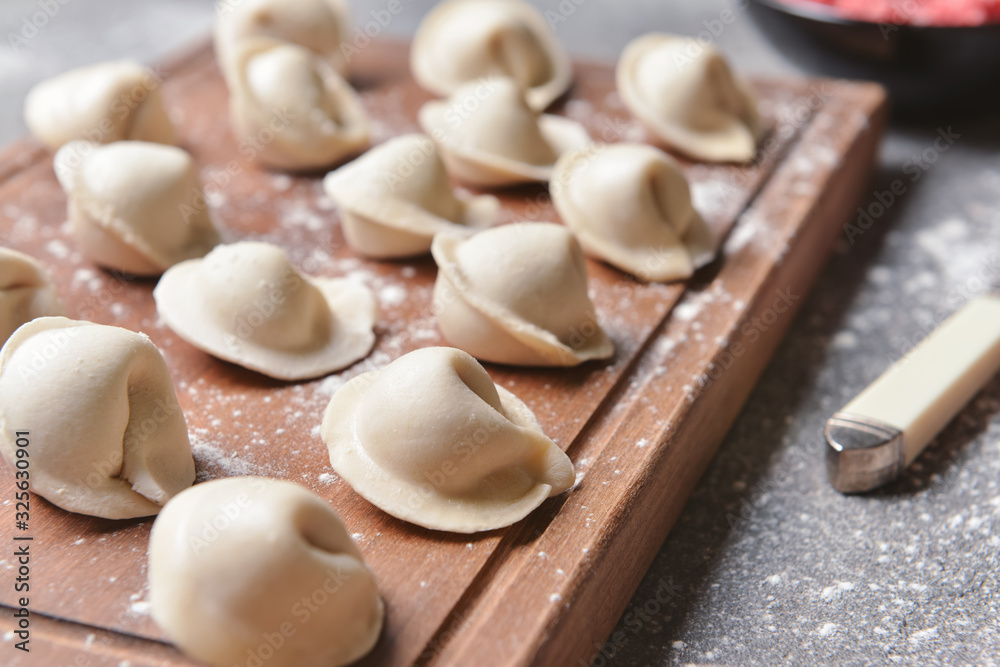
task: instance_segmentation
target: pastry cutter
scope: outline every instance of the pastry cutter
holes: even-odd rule
[[[1000,369],[1000,290],[970,301],[842,409],[828,420],[825,428],[828,476],[833,486],[842,493],[857,493],[872,490],[895,479]]]

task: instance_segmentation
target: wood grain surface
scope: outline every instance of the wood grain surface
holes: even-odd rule
[[[379,263],[357,258],[345,244],[334,209],[320,187],[321,174],[288,175],[261,169],[239,146],[228,125],[227,94],[209,46],[202,46],[170,63],[162,90],[182,141],[201,166],[209,205],[227,240],[258,239],[282,245],[296,265],[313,275],[350,277],[372,286],[379,298],[378,342],[372,356],[339,374],[308,383],[282,383],[212,358],[181,341],[158,320],[150,294],[155,282],[113,274],[88,262],[65,229],[65,197],[54,177],[50,155],[28,139],[0,153],[0,236],[2,244],[33,254],[52,272],[70,316],[146,332],[168,361],[190,431],[200,480],[243,474],[271,476],[300,483],[327,498],[340,513],[378,579],[387,609],[385,632],[364,665],[576,664],[595,656],[801,303],[868,177],[884,120],[884,96],[877,86],[820,80],[753,81],[767,128],[759,159],[751,166],[685,164],[698,208],[725,242],[719,259],[684,285],[644,285],[599,262],[587,262],[598,315],[618,348],[613,360],[548,371],[487,365],[494,380],[513,391],[533,409],[547,433],[569,453],[580,475],[579,484],[510,528],[470,537],[425,530],[394,519],[363,500],[332,472],[318,429],[323,410],[337,386],[360,372],[377,369],[410,350],[443,343],[429,308],[435,268],[431,259]],[[18,664],[69,665],[82,654],[93,664],[191,665],[169,645],[147,612],[146,544],[152,519],[117,522],[68,513],[32,496],[34,650],[30,657],[2,648]],[[430,97],[414,84],[407,68],[407,44],[378,41],[359,54],[350,75],[374,121],[376,141],[416,129],[416,111]],[[613,66],[577,63],[575,87],[553,111],[582,121],[597,140],[646,141],[614,92]],[[525,187],[502,192],[503,220],[557,220],[544,187]],[[0,480],[0,499],[13,498],[12,474]],[[12,586],[2,586],[0,604],[16,603]],[[5,550],[0,562],[9,573],[12,561]],[[10,613],[3,612],[0,631],[9,627]],[[0,520],[14,524],[9,506]]]

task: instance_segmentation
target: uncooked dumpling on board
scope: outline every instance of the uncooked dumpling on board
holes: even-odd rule
[[[233,58],[232,72],[228,82],[230,90],[230,114],[236,140],[264,164],[280,169],[305,170],[330,166],[364,150],[369,144],[369,120],[357,94],[330,64],[306,48],[272,39],[259,37],[241,40]]]
[[[530,409],[512,393],[494,384],[482,366],[468,354],[454,348],[434,347],[407,353],[379,371],[363,374],[349,381],[335,393],[326,410],[321,428],[334,470],[361,495],[391,515],[428,528],[463,533],[491,530],[518,522],[549,497],[565,491],[576,481],[573,466],[566,454],[545,435]]]
[[[150,537],[148,568],[152,616],[172,642],[189,655],[207,664],[222,667],[251,664],[247,656],[267,656],[261,663],[270,667],[337,667],[354,662],[374,648],[383,626],[384,607],[373,575],[337,513],[323,498],[293,483],[264,478],[235,477],[200,483],[170,501],[154,522]]]
[[[374,325],[378,308],[371,290],[346,278],[314,278],[303,275],[294,268],[281,248],[267,243],[246,241],[217,247],[202,259],[189,260],[173,267],[164,274],[153,293],[158,313],[172,330],[192,345],[219,358],[278,379],[297,380],[318,377],[346,367],[368,355],[375,342]]]
[[[589,144],[591,140],[583,125],[563,117],[538,113],[528,107],[516,83],[507,77],[478,80],[462,86],[446,101],[430,101],[420,109],[419,118],[423,130],[438,143],[447,170],[456,179],[475,186],[488,187],[548,181],[555,163],[562,153]]]
[[[161,82],[153,71],[136,62],[124,60],[100,63],[72,70],[41,82],[29,92],[24,106],[25,120],[33,135],[53,151],[73,140],[85,140],[97,143],[108,143],[124,140],[146,141],[167,144],[176,144],[175,130],[165,110],[159,90]]]
[[[0,346],[4,343],[16,329],[25,323],[39,317],[63,315],[65,312],[57,294],[56,289],[48,272],[32,257],[5,247],[0,247]]]
[[[214,39],[215,52],[225,76],[230,79],[235,69],[236,54],[241,43],[251,38],[264,37],[304,47],[315,54],[343,75],[348,67],[344,53],[350,39],[350,11],[346,0],[222,0],[218,6],[218,17],[215,24]]]
[[[472,196],[452,189],[434,141],[421,134],[407,134],[393,139],[369,151],[365,155],[327,175],[323,182],[326,192],[338,205],[343,231],[348,244],[356,251],[374,258],[394,258],[421,254],[429,251],[434,233],[445,231],[468,235],[495,223],[499,210],[497,198],[488,195]]]
[[[507,364],[535,366],[573,366],[592,359],[606,359],[614,354],[614,346],[599,324],[588,293],[586,264],[582,250],[574,235],[566,227],[550,223],[521,223],[492,228],[467,239],[445,233],[435,236],[431,251],[439,268],[433,304],[440,330],[450,343],[481,360]]]
[[[33,491],[64,510],[111,519],[125,519],[156,514],[165,502],[192,484],[196,474],[186,426],[165,361],[149,337],[125,329],[56,317],[41,317],[21,326],[0,350],[0,449],[10,467],[17,467],[19,445],[17,431],[26,431],[30,458],[30,484]]]
[[[713,162],[746,162],[754,159],[761,128],[755,100],[743,82],[734,76],[722,54],[712,46],[694,39],[663,34],[649,34],[633,41],[627,46],[619,60],[616,73],[618,91],[627,107],[655,136],[670,148],[694,159]]]
[[[596,144],[564,155],[557,164],[550,188],[554,205],[564,223],[575,232],[585,252],[643,280],[661,282],[683,279],[713,259],[717,245],[716,239],[692,204],[689,185],[678,164],[663,151],[648,145],[619,143],[615,144]]]
[[[422,22],[414,38],[411,50],[411,67],[415,78],[422,87],[438,95],[449,96],[465,84],[486,77],[509,77],[522,88],[528,106],[541,112],[567,90],[572,83],[572,68],[570,60],[543,16],[535,8],[520,0],[451,0],[437,5]]]
[[[145,142],[123,141],[108,145],[100,145],[87,142],[71,142],[57,152],[54,163],[57,177],[67,195],[69,225],[88,256],[102,266],[137,275],[157,276],[177,262],[202,256],[219,242],[219,234],[213,223],[204,198],[196,164],[188,153],[180,148]]]

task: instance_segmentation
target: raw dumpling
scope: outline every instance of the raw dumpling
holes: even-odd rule
[[[151,70],[133,61],[112,61],[75,69],[39,83],[27,95],[24,110],[26,123],[34,136],[54,151],[72,140],[85,140],[97,143],[108,143],[124,140],[146,141],[167,144],[176,144],[176,136],[158,89],[161,82]]]
[[[619,61],[616,74],[617,89],[625,104],[648,129],[669,147],[695,159],[716,162],[745,162],[754,159],[760,130],[760,122],[755,101],[745,85],[733,75],[723,56],[713,47],[693,39],[662,34],[651,34],[636,39],[627,46]]]
[[[18,450],[28,449],[30,458],[30,486],[33,491],[64,510],[111,519],[126,519],[157,514],[166,501],[194,483],[195,469],[186,426],[163,356],[147,336],[120,328],[55,317],[41,317],[20,327],[0,350],[0,449],[9,466],[17,468]],[[27,432],[23,448],[17,432]]]
[[[0,346],[7,340],[16,329],[26,322],[39,317],[64,315],[64,310],[58,298],[55,287],[49,275],[35,259],[25,254],[0,246]]]
[[[336,512],[319,496],[293,483],[257,477],[220,479],[199,484],[177,496],[162,511],[151,530],[148,567],[152,616],[178,648],[201,662],[221,667],[250,664],[249,656],[268,667],[337,667],[353,662],[373,649],[382,628],[384,610],[373,575]]]
[[[687,278],[699,267],[709,263],[715,255],[716,239],[692,204],[689,185],[678,164],[664,152],[648,145],[619,143],[610,145],[598,144],[564,155],[557,165],[550,189],[555,207],[564,223],[575,232],[586,252],[644,280],[662,282]]]
[[[583,252],[573,233],[563,226],[550,223],[519,223],[484,231],[467,240],[444,233],[434,237],[432,253],[439,268],[433,303],[440,329],[449,342],[482,360],[508,364],[539,366],[573,366],[591,359],[605,359],[613,356],[614,346],[599,324],[587,290],[587,273]]]
[[[405,257],[429,252],[434,233],[445,230],[468,235],[495,223],[499,210],[497,198],[488,195],[475,197],[453,191],[434,142],[424,135],[408,134],[391,140],[370,151],[360,158],[327,175],[324,181],[325,190],[338,205],[345,239],[353,249],[370,257],[383,258]]]
[[[219,6],[219,15],[215,27],[214,42],[216,54],[226,78],[230,80],[235,69],[236,53],[241,43],[250,38],[266,37],[304,47],[325,61],[340,74],[344,74],[347,65],[341,48],[349,42],[350,11],[345,0],[241,0],[237,2],[222,2]]]
[[[266,38],[251,38],[241,42],[233,61],[233,71],[230,80],[230,111],[237,142],[246,141],[262,163],[279,169],[306,170],[329,166],[363,150],[369,146],[369,121],[356,93],[331,65],[306,48]]]
[[[419,110],[421,128],[439,144],[445,165],[452,176],[471,185],[486,187],[549,181],[554,163],[562,153],[591,143],[590,137],[582,125],[566,118],[534,112],[526,104],[516,83],[507,77],[475,81],[459,88],[447,102],[430,101]]]
[[[219,242],[219,234],[209,214],[195,163],[189,154],[180,148],[144,142],[124,141],[105,146],[84,142],[70,142],[55,155],[55,170],[68,199],[68,218],[73,233],[80,241],[85,252],[98,264],[132,274],[154,276],[180,261],[202,256]]]
[[[192,345],[219,358],[278,379],[295,380],[318,377],[350,365],[367,355],[376,341],[373,328],[377,310],[374,296],[369,289],[346,278],[310,278],[299,273],[291,264],[282,248],[262,242],[241,242],[219,246],[203,258],[180,263],[165,273],[153,292],[158,313],[172,330]]]
[[[411,67],[415,78],[420,85],[438,95],[447,96],[456,92],[462,85],[486,77],[498,76],[512,78],[523,90],[528,106],[541,112],[567,90],[572,82],[572,67],[568,56],[539,12],[522,0],[450,0],[435,7],[422,22],[414,38],[411,53]]]
[[[573,486],[576,474],[567,455],[545,435],[530,409],[512,393],[494,384],[484,369],[469,355],[453,348],[431,347],[406,354],[379,371],[363,374],[349,381],[335,393],[325,413],[321,429],[334,470],[360,494],[390,515],[428,528],[464,533],[498,529],[520,520],[547,499]]]

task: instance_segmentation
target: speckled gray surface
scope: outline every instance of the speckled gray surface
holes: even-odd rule
[[[827,664],[1000,665],[1000,380],[995,380],[896,484],[870,496],[843,497],[827,486],[821,432],[824,419],[875,378],[929,328],[1000,274],[1000,117],[975,120],[959,118],[893,128],[886,143],[877,178],[862,205],[867,207],[898,178],[907,189],[852,245],[845,236],[803,310],[659,554],[610,642],[594,660],[595,665],[653,665],[683,663],[787,665]],[[150,60],[206,32],[213,16],[209,0],[112,1],[61,0],[59,10],[19,51],[8,47],[8,36],[44,7],[38,0],[6,0],[0,8],[0,140],[6,144],[24,132],[20,106],[31,83],[73,65],[124,55]],[[735,8],[736,21],[724,29],[717,42],[746,71],[781,74],[798,70],[760,37],[736,0],[712,0],[664,3],[653,0],[536,0],[535,4],[564,12],[556,31],[574,53],[596,59],[613,59],[632,36],[654,29],[693,34],[727,8]],[[384,33],[408,35],[432,2],[410,0]],[[960,136],[947,152],[932,153],[937,130],[949,127]],[[357,17],[367,20],[386,0],[351,0]],[[928,150],[934,162],[925,170],[910,161]]]

